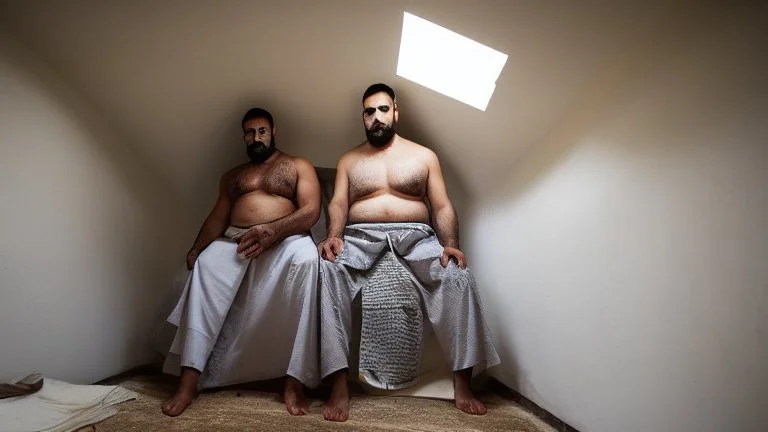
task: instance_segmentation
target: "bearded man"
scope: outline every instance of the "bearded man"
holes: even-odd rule
[[[472,374],[499,363],[499,357],[490,340],[474,280],[460,246],[457,214],[448,197],[439,161],[434,152],[397,134],[395,128],[400,116],[394,91],[386,84],[374,84],[364,92],[362,117],[368,140],[342,156],[338,163],[333,197],[328,207],[328,238],[320,244],[321,308],[321,375],[332,377],[333,391],[323,413],[327,420],[344,421],[348,418],[348,362],[351,333],[351,302],[362,292],[362,322],[360,378],[368,384],[385,389],[405,388],[415,382],[418,363],[420,328],[422,320],[429,323],[454,373],[455,406],[463,412],[480,415],[488,409],[473,395],[469,385]]]
[[[173,356],[180,357],[180,384],[176,394],[162,405],[162,411],[169,416],[180,415],[197,395],[199,389],[286,376],[284,395],[287,410],[295,416],[308,413],[308,404],[303,394],[303,385],[313,387],[319,384],[318,358],[317,297],[318,256],[316,248],[308,232],[320,215],[320,187],[313,164],[304,159],[291,156],[276,149],[273,116],[262,108],[253,108],[246,113],[241,124],[249,162],[233,168],[221,177],[218,198],[186,257],[187,265],[191,272],[181,298],[168,321],[178,327],[165,368]],[[219,340],[225,321],[236,329],[227,332],[228,340]],[[245,310],[232,307],[236,295],[244,297]]]

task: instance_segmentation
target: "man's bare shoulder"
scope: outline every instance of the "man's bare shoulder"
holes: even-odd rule
[[[341,156],[338,163],[338,167],[348,166],[352,164],[368,153],[370,145],[366,141],[348,151]]]
[[[242,164],[238,165],[231,169],[225,172],[221,177],[222,181],[225,181],[233,177],[237,176],[238,172],[239,173],[250,166],[251,164],[246,162]]]
[[[284,153],[285,160],[288,161],[298,170],[315,169],[314,165],[307,159],[302,157],[290,155]]]
[[[276,150],[276,155],[274,159],[270,159],[268,163],[273,165],[290,163],[288,164],[295,164],[297,157],[283,152],[279,150]]]
[[[438,157],[434,151],[425,146],[401,137],[400,138],[401,142],[403,145],[404,150],[414,157],[418,157],[426,162],[438,161]]]
[[[268,172],[270,176],[276,176],[287,179],[290,178],[295,178],[297,175],[299,162],[297,161],[297,157],[278,151],[276,157],[270,160],[265,167],[266,172]]]

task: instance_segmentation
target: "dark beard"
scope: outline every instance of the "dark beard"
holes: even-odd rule
[[[394,137],[396,132],[394,125],[387,125],[379,124],[373,126],[370,130],[366,130],[366,136],[369,143],[375,147],[380,148],[385,146],[391,142]]]
[[[252,163],[259,164],[264,162],[276,151],[274,137],[269,145],[271,146],[266,146],[263,142],[257,141],[247,146],[247,154]]]

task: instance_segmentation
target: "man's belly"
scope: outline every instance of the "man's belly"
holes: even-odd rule
[[[424,201],[404,198],[389,194],[384,194],[357,201],[351,205],[348,216],[348,223],[376,223],[399,222],[412,222],[429,223],[430,219],[428,209]]]
[[[279,219],[288,215],[296,210],[294,204],[286,198],[258,191],[255,191],[239,197],[232,206],[230,217],[230,224],[237,227],[248,227],[259,224],[270,222]]]

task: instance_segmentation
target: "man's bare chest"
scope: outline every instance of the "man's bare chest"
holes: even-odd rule
[[[361,159],[354,164],[348,172],[351,196],[355,200],[380,192],[396,193],[416,198],[423,198],[426,192],[428,173],[427,167],[421,161],[406,158],[390,159]]]
[[[228,184],[230,195],[235,200],[246,194],[259,191],[268,194],[280,196],[288,199],[293,200],[296,194],[297,174],[294,165],[287,161],[279,161],[267,166],[246,166],[234,174],[230,179]]]

